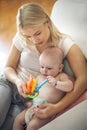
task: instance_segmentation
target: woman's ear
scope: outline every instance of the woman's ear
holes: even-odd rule
[[[61,63],[59,66],[59,72],[63,72],[62,71],[64,67],[63,63],[62,65]]]
[[[49,28],[50,24],[50,20],[48,16],[46,18],[46,23],[48,26]]]

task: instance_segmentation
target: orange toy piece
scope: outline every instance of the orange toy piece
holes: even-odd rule
[[[31,93],[31,89],[33,81],[33,78],[31,74],[28,82],[27,80],[27,83],[25,84],[26,90],[27,88],[26,94],[30,94]]]
[[[30,81],[27,81],[26,85],[25,83],[26,90],[27,88],[26,94],[30,94],[34,92],[36,85],[36,81],[37,80],[33,79],[32,75],[30,75],[29,80]]]

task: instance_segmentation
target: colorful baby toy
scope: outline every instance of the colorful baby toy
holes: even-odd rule
[[[31,74],[28,82],[27,80],[27,84],[26,82],[25,86],[27,90],[25,96],[30,98],[34,98],[38,96],[39,94],[39,89],[47,82],[49,81],[46,79],[38,85],[37,84],[36,79],[33,78]]]

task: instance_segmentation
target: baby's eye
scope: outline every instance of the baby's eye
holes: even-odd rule
[[[42,69],[45,67],[41,66],[39,67]]]
[[[49,67],[46,69],[51,70],[53,69]]]

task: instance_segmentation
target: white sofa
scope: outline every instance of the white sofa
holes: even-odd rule
[[[51,17],[53,21],[56,26],[60,31],[69,35],[70,35],[77,44],[80,47],[84,54],[87,60],[87,0],[57,0],[53,7],[51,15]]]
[[[87,130],[87,100],[84,101],[75,107],[66,112],[51,122],[46,125],[40,129],[38,130]]]
[[[70,35],[77,45],[79,46],[83,53],[86,59],[87,59],[87,11],[86,13],[87,7],[87,0],[57,0],[54,5],[52,10],[51,17],[51,18],[56,26],[62,33],[66,33],[66,34]],[[47,129],[54,130],[87,130],[87,93],[86,91],[84,98],[82,98],[78,105],[77,105],[71,109],[64,113],[53,121],[40,129],[41,130],[49,130]],[[66,61],[65,63],[65,70],[68,74],[72,75],[72,72],[69,67]]]
[[[59,29],[60,31],[65,33],[71,35],[71,36],[76,42],[79,45],[83,52],[86,58],[87,58],[87,40],[86,36],[87,32],[87,12],[86,14],[87,6],[87,0],[58,0],[54,5],[52,11],[51,17],[54,23]],[[47,125],[40,129],[41,130],[49,130],[47,129],[54,130],[87,130],[87,101],[85,101],[83,102],[71,109],[67,112],[63,114],[53,121]],[[16,105],[12,105],[10,109],[7,117],[5,122],[0,130],[12,130],[12,123],[16,115],[20,110],[18,106]],[[72,71],[70,70],[68,65],[66,61],[65,63],[67,64],[65,69],[68,73],[72,75]],[[87,96],[86,95],[85,98],[82,99],[85,100]]]

